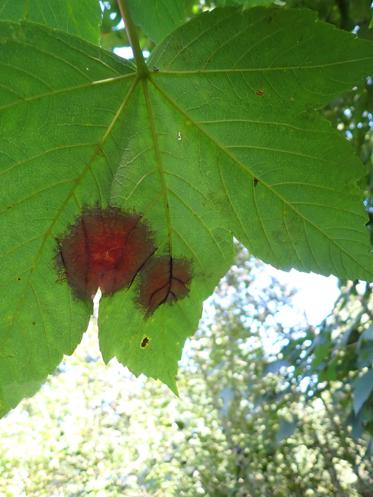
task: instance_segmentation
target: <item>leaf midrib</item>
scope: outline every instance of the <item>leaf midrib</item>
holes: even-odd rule
[[[69,87],[65,87],[60,89],[34,95],[30,97],[21,97],[16,101],[0,106],[0,112],[6,110],[15,106],[21,105],[41,99],[55,96],[59,95],[63,95],[71,92],[89,88],[93,88],[99,85],[104,84],[109,84],[131,78],[136,78],[136,74],[135,72],[129,73],[120,76],[108,78],[101,80],[96,80],[86,83]]]
[[[265,67],[235,68],[195,69],[185,70],[174,69],[176,70],[168,69],[162,69],[157,73],[153,74],[152,76],[172,75],[176,76],[180,75],[225,73],[241,73],[264,72],[273,72],[282,71],[282,72],[294,70],[323,69],[330,67],[366,61],[373,61],[373,56],[371,57],[364,57],[332,62],[323,64],[305,65],[274,66]]]
[[[156,165],[158,172],[165,214],[165,218],[167,226],[168,244],[168,251],[171,258],[172,256],[172,227],[170,209],[168,197],[168,190],[163,162],[158,138],[154,113],[148,86],[148,80],[142,80],[142,86],[144,98],[149,120],[150,128],[153,144],[153,148],[155,157]]]

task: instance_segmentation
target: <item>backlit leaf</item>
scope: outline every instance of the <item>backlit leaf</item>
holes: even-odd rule
[[[150,62],[159,69],[153,79],[153,84],[165,106],[178,119],[183,120],[183,128],[175,122],[174,126],[189,141],[199,142],[199,155],[207,161],[200,183],[208,182],[208,194],[238,239],[260,258],[284,269],[292,267],[327,275],[332,273],[341,277],[369,279],[373,278],[373,260],[365,224],[367,220],[357,182],[365,172],[351,148],[314,109],[326,104],[336,93],[349,89],[373,64],[372,45],[315,20],[313,13],[260,8],[240,13],[234,10],[217,10],[199,17],[181,28],[155,51]],[[317,50],[318,45],[329,48]]]
[[[65,282],[59,282],[55,267],[56,239],[78,216],[83,205],[98,201],[105,203],[109,194],[112,176],[111,163],[107,161],[106,153],[114,163],[119,162],[120,153],[114,141],[116,136],[115,126],[119,117],[116,113],[133,82],[129,66],[116,58],[80,40],[33,25],[20,25],[1,22],[0,61],[7,64],[7,71],[0,72],[0,117],[2,125],[0,140],[0,173],[2,186],[0,192],[0,268],[2,295],[0,302],[0,414],[4,413],[19,402],[21,398],[32,393],[61,360],[64,353],[69,354],[73,352],[87,326],[91,308],[87,303],[77,300]]]
[[[189,18],[192,14],[192,8],[195,3],[195,0],[129,0],[129,4],[131,8],[131,12],[135,23],[141,27],[145,33],[155,42],[160,42],[170,33]]]
[[[353,386],[353,407],[356,415],[360,410],[373,391],[373,370],[369,370],[364,374],[356,380],[354,381]]]
[[[0,7],[0,19],[5,19],[15,21],[25,20],[32,21],[76,35],[96,44],[98,43],[100,31],[101,12],[99,3],[93,0],[20,0],[2,0]]]
[[[71,353],[84,331],[90,311],[88,305],[74,298],[66,282],[58,282],[55,266],[56,241],[79,216],[83,207],[110,204],[142,214],[154,237],[158,257],[169,256],[190,262],[192,274],[188,296],[169,304],[161,305],[148,317],[138,302],[140,279],[136,278],[131,288],[102,299],[100,311],[100,346],[106,361],[115,356],[137,374],[143,373],[163,381],[176,391],[176,372],[185,339],[196,330],[203,303],[232,262],[232,234],[259,257],[281,268],[294,268],[351,278],[372,279],[373,271],[362,194],[356,183],[365,172],[351,148],[316,111],[336,95],[348,89],[370,73],[373,65],[373,44],[319,22],[308,12],[260,8],[247,11],[220,9],[196,18],[176,31],[157,48],[148,63],[152,73],[146,78],[137,78],[135,67],[78,38],[30,23],[1,22],[0,62],[8,69],[0,73],[0,172],[2,183],[0,202],[0,270],[3,295],[0,301],[0,397],[2,414],[31,392],[59,362],[63,353]]]

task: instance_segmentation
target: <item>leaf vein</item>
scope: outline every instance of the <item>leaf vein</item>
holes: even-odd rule
[[[168,187],[168,191],[172,194],[173,194],[175,198],[190,211],[195,218],[209,235],[210,237],[213,241],[218,250],[221,254],[224,259],[224,254],[220,246],[212,232],[205,222],[194,210],[188,203],[184,201],[180,195],[173,190],[169,188]]]
[[[152,83],[166,101],[178,111],[182,116],[187,118],[198,129],[220,150],[232,160],[242,170],[253,178],[255,177],[254,173],[247,165],[243,163],[212,136],[202,127],[188,114],[166,93],[163,90],[152,78],[151,81]],[[275,190],[272,189],[270,184],[262,181],[263,185],[283,202],[287,204],[303,221],[308,223],[325,237],[329,242],[334,244],[338,249],[342,251],[362,269],[366,272],[367,270],[365,267],[342,247],[326,234],[323,230],[308,219],[285,198]],[[369,273],[373,275],[373,270]]]

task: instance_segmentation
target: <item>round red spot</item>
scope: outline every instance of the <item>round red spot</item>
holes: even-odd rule
[[[64,237],[58,240],[58,246],[57,263],[64,273],[68,282],[78,296],[82,298],[92,298],[100,287],[103,294],[111,294],[122,288],[130,286],[139,271],[155,251],[154,245],[148,227],[141,222],[142,215],[126,213],[117,208],[110,207],[105,209],[95,208],[86,208]]]

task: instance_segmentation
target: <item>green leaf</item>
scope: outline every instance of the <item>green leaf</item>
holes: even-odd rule
[[[31,394],[62,359],[62,355],[72,353],[87,326],[91,306],[74,298],[66,283],[58,283],[55,267],[56,244],[55,237],[61,235],[79,213],[82,205],[108,198],[112,176],[110,168],[119,161],[120,153],[114,140],[119,138],[113,129],[120,117],[115,114],[134,81],[129,67],[113,56],[81,40],[34,25],[1,22],[0,62],[8,68],[0,74],[0,113],[2,125],[0,140],[0,173],[2,187],[0,193],[0,223],[1,227],[0,248],[0,269],[2,292],[0,303],[0,414],[6,412],[23,397]]]
[[[155,71],[139,79],[133,66],[75,37],[30,23],[1,23],[0,63],[7,69],[0,73],[0,171],[3,186],[0,198],[0,222],[1,284],[6,290],[0,304],[0,380],[2,413],[14,405],[24,395],[29,395],[66,352],[70,353],[79,341],[89,316],[88,306],[72,297],[66,282],[58,284],[54,261],[57,237],[62,235],[84,205],[115,205],[140,212],[153,231],[158,254],[191,260],[193,271],[190,295],[172,305],[163,305],[147,320],[136,302],[138,283],[102,301],[100,311],[100,344],[105,361],[115,356],[137,374],[142,372],[163,381],[176,391],[176,371],[185,338],[195,332],[203,302],[232,262],[232,233],[258,256],[282,268],[292,267],[350,278],[371,278],[372,266],[361,193],[355,183],[365,171],[347,144],[314,110],[370,73],[373,60],[372,44],[317,22],[309,12],[256,9],[244,12],[227,8],[200,16],[175,32],[157,49],[148,65]]]
[[[367,452],[370,456],[373,456],[373,437],[371,437],[368,445]]]
[[[182,300],[170,306],[163,306],[152,316],[145,321],[143,313],[135,303],[136,298],[134,289],[128,292],[119,292],[110,299],[105,299],[100,305],[100,347],[106,363],[115,356],[136,375],[143,374],[160,380],[169,386],[171,390],[177,393],[176,379],[177,363],[180,358],[186,338],[194,333],[197,328],[202,309],[202,303],[211,293],[218,280],[216,276],[210,284],[195,276],[188,298]],[[220,275],[224,274],[231,260],[218,256],[220,263]],[[146,348],[141,346],[145,337],[149,340]],[[206,264],[206,260],[203,254],[201,264]],[[188,248],[184,245],[183,250],[189,255]],[[193,240],[191,247],[196,247]],[[181,233],[175,237],[183,237]],[[192,221],[194,227],[197,221]],[[201,271],[199,266],[196,273]],[[231,251],[226,250],[229,256]],[[211,240],[211,245],[215,242]]]
[[[154,42],[159,43],[168,35],[178,27],[192,17],[193,11],[193,7],[198,3],[194,0],[129,0],[130,9],[135,22]],[[274,0],[217,0],[213,3],[218,7],[235,6],[241,6],[248,8],[259,6],[268,6],[272,4]]]
[[[369,367],[373,362],[373,326],[368,327],[360,336],[358,342],[357,351],[358,355],[357,360],[359,368]]]
[[[373,391],[373,370],[371,369],[366,373],[353,382],[352,386],[353,390],[353,408],[356,415],[360,410]]]
[[[373,259],[366,226],[367,218],[362,201],[362,193],[356,184],[365,171],[352,149],[314,109],[322,107],[336,94],[349,89],[373,67],[372,44],[316,20],[313,12],[258,8],[243,12],[227,9],[218,9],[200,16],[175,32],[153,54],[149,62],[160,70],[153,76],[153,83],[167,107],[184,120],[183,135],[188,137],[192,128],[195,139],[201,140],[200,155],[208,158],[205,174],[209,182],[209,195],[236,237],[256,255],[265,261],[284,269],[295,268],[327,275],[334,274],[346,278],[373,279]]]
[[[319,106],[333,96],[332,85],[342,89],[341,64],[348,73],[345,89],[354,84],[346,67],[352,64],[355,78],[367,72],[367,61],[373,61],[371,44],[360,42],[321,23],[316,24],[310,13],[257,10],[242,14],[234,10],[218,10],[195,19],[166,39],[150,59],[149,65],[158,69],[134,96],[135,102],[127,107],[128,123],[136,122],[136,128],[127,131],[127,148],[113,183],[112,198],[116,204],[146,212],[154,232],[160,234],[157,243],[165,253],[169,235],[176,250],[176,256],[187,256],[197,265],[202,284],[210,270],[212,287],[227,256],[219,255],[220,240],[215,244],[207,228],[212,225],[216,229],[222,219],[255,254],[275,265],[319,272],[371,277],[372,262],[361,193],[354,183],[365,172],[350,148],[310,107],[316,101]],[[191,301],[181,301],[176,308],[164,308],[145,322],[141,311],[133,302],[136,289],[102,303],[100,310],[100,342],[105,360],[117,357],[137,374],[144,372],[165,382],[173,388],[176,371],[175,357],[179,359],[185,338],[191,333],[199,315],[199,310],[190,325],[179,313],[179,305],[187,318],[197,305],[189,307]],[[277,49],[291,59],[294,44],[304,53],[276,68],[266,65],[265,56],[272,60]],[[262,42],[260,68],[255,67],[255,53],[235,68],[235,59]],[[329,56],[327,64],[315,47],[315,39],[320,36]],[[298,81],[301,77],[314,78],[308,93]],[[293,34],[289,37],[278,37],[279,27]],[[142,351],[141,344],[144,337],[150,338],[148,347]],[[309,66],[298,68],[299,63],[305,56]],[[220,56],[218,39],[226,40]],[[265,88],[266,97],[256,95],[258,89]],[[167,210],[171,213],[171,226],[167,229]],[[346,51],[346,57],[341,56],[340,43]],[[303,46],[298,39],[303,36],[306,40]],[[284,90],[289,83],[290,96]],[[347,156],[349,164],[342,170]],[[272,166],[276,160],[281,166]],[[255,187],[254,178],[260,178]],[[162,187],[162,175],[166,186]]]
[[[332,347],[331,337],[329,331],[325,332],[320,332],[314,340],[313,345],[313,352],[312,369],[325,369],[327,361],[325,361],[331,353]]]
[[[274,374],[278,373],[281,369],[282,368],[287,368],[291,365],[290,364],[288,360],[280,359],[278,359],[266,365],[264,372],[264,375],[271,373]]]
[[[163,306],[152,316],[145,320],[143,311],[136,303],[136,284],[130,291],[120,292],[109,299],[105,299],[100,306],[100,347],[106,362],[115,356],[136,374],[143,373],[161,380],[175,390],[177,364],[186,338],[196,330],[201,314],[203,301],[210,295],[220,279],[232,264],[233,256],[231,235],[228,229],[221,229],[221,217],[207,196],[208,178],[203,178],[208,159],[200,153],[201,144],[197,131],[167,105],[152,84],[145,82],[138,86],[126,108],[126,122],[131,124],[126,131],[126,147],[113,181],[111,200],[117,205],[143,213],[154,233],[159,254],[171,253],[175,258],[186,258],[193,262],[193,280],[188,298],[177,302],[171,306]],[[146,336],[149,340],[148,346],[142,349],[141,344]]]
[[[112,51],[118,47],[128,47],[130,46],[125,29],[119,30],[114,30],[108,33],[103,33],[101,37],[101,47],[107,50]]]
[[[227,7],[237,5],[241,5],[246,8],[251,8],[259,6],[269,6],[274,3],[275,0],[215,0],[215,2],[216,6],[221,7]]]
[[[93,43],[97,44],[100,36],[101,11],[99,2],[95,0],[31,0],[2,0],[0,7],[0,19],[13,20],[11,21],[29,20],[79,36]]]
[[[295,416],[291,421],[286,419],[280,419],[280,422],[278,431],[276,435],[276,443],[277,445],[294,434],[298,424],[298,418]]]
[[[129,0],[130,9],[135,23],[141,27],[145,34],[149,36],[153,41],[157,43],[163,40],[166,36],[192,16],[195,0]]]

